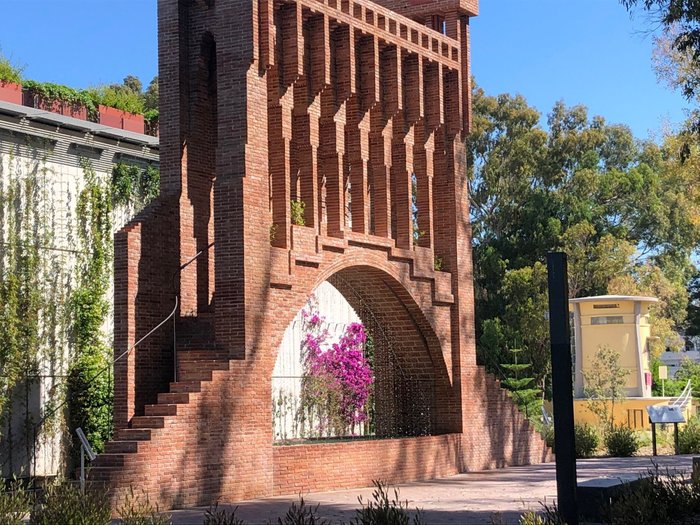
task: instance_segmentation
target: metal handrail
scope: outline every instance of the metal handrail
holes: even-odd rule
[[[109,364],[98,371],[94,376],[89,379],[90,384],[108,371],[119,361],[130,354],[135,348],[146,340],[171,319],[175,320],[175,314],[179,306],[179,295],[175,286],[175,279],[180,272],[216,244],[213,241],[205,248],[201,250],[191,258],[180,266],[173,274],[172,280],[175,297],[173,309],[167,316],[125,351],[109,362]],[[51,417],[68,404],[68,399],[66,398],[59,404],[42,416],[38,423],[33,426],[33,458],[32,462],[33,478],[36,474],[37,442],[37,435],[38,431],[46,422]],[[174,376],[174,380],[177,381],[177,354],[175,321],[173,327]]]

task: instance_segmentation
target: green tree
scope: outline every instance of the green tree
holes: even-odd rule
[[[528,418],[538,415],[542,402],[542,389],[535,387],[535,377],[532,377],[532,364],[528,362],[523,362],[520,354],[524,353],[523,349],[513,348],[509,350],[512,356],[512,362],[506,363],[502,363],[501,366],[507,372],[507,378],[502,381],[503,386],[510,391],[515,402]]]
[[[615,427],[614,417],[615,405],[626,398],[624,389],[629,371],[622,368],[620,364],[620,355],[607,345],[599,348],[591,367],[584,375],[584,393],[587,399],[587,406],[590,411],[597,416],[600,424],[607,433]]]
[[[520,96],[502,95],[493,98],[476,86],[473,93],[473,128],[467,142],[470,159],[471,210],[474,236],[475,298],[479,360],[493,370],[508,356],[502,356],[504,348],[522,348],[536,375],[537,385],[548,391],[549,347],[547,322],[546,273],[542,264],[548,251],[563,250],[569,254],[569,286],[572,297],[621,292],[659,296],[661,301],[652,314],[655,334],[677,347],[677,331],[684,327],[687,295],[684,291],[694,272],[692,257],[700,242],[700,167],[696,158],[681,159],[678,137],[669,137],[660,145],[635,140],[627,126],[609,124],[601,117],[589,117],[586,107],[556,104],[548,116],[548,132],[540,127],[540,114]]]

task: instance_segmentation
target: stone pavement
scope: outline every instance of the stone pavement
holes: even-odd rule
[[[429,481],[408,483],[398,486],[401,500],[408,500],[409,506],[423,509],[426,522],[431,525],[464,525],[517,524],[520,514],[527,510],[540,510],[540,502],[553,503],[556,494],[555,463],[543,464],[467,473]],[[304,494],[305,501],[313,505],[320,504],[319,514],[335,523],[349,522],[354,517],[360,495],[365,501],[371,494],[372,488]],[[629,458],[597,458],[577,461],[578,482],[597,477],[625,475],[645,472],[653,466],[650,456]],[[284,516],[291,503],[298,500],[298,496],[286,496],[253,500],[224,505],[219,508],[232,508],[238,506],[236,516],[245,520],[248,525],[264,525],[270,521],[276,525],[278,517]],[[654,459],[663,471],[667,468],[690,473],[692,466],[692,456],[660,456]],[[172,515],[174,525],[202,525],[205,508],[174,511]]]

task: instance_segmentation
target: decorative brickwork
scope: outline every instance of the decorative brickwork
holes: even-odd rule
[[[115,352],[119,354],[167,315],[179,295],[175,337],[170,323],[115,368],[117,435],[95,462],[91,477],[111,483],[118,499],[130,484],[148,491],[163,507],[206,504],[215,501],[369,484],[376,478],[397,482],[547,459],[549,452],[495,381],[475,364],[471,242],[463,135],[470,125],[468,17],[477,13],[476,0],[385,0],[375,3],[365,0],[159,0],[162,195],[154,205],[119,234],[116,245]],[[397,362],[413,376],[433,384],[427,436],[272,447],[271,374],[284,330],[318,284],[329,279],[359,311],[368,311],[393,339]],[[396,414],[403,410],[394,393],[377,393],[377,411]],[[385,414],[378,414],[378,435],[411,435]],[[291,200],[304,201],[304,225],[292,224]],[[173,375],[173,339],[178,351],[177,382],[166,383]],[[442,272],[433,267],[436,256],[442,260]]]

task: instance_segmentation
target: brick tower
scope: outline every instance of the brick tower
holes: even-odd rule
[[[118,497],[129,484],[144,488],[164,507],[372,484],[372,479],[401,482],[511,464],[540,462],[549,452],[498,385],[475,361],[471,246],[464,141],[470,117],[469,18],[477,14],[477,0],[159,0],[159,63],[161,107],[161,196],[115,237],[115,354],[121,354],[176,309],[173,318],[115,365],[115,436],[93,465],[92,479],[109,481]],[[328,279],[358,311],[368,311],[395,342],[396,358],[411,375],[432,385],[428,435],[416,436],[409,431],[375,440],[272,446],[271,375],[284,330],[316,287]],[[304,201],[304,225],[292,224],[291,201]],[[401,415],[395,395],[377,392],[382,406]]]

